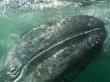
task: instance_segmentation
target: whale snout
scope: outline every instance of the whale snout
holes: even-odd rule
[[[78,35],[78,33],[87,31],[98,28],[103,29],[105,29],[104,25],[106,24],[101,20],[97,18],[92,16],[81,15],[79,16],[75,16],[69,19],[71,20],[69,24],[68,23],[68,28],[70,25],[73,26],[73,32],[76,32]]]

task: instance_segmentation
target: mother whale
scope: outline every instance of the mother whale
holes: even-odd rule
[[[34,28],[22,36],[16,44],[8,51],[7,55],[3,57],[0,63],[0,82],[60,82],[61,79],[65,79],[66,77],[70,77],[69,75],[73,73],[74,77],[88,64],[90,60],[96,56],[96,54],[99,54],[103,46],[103,43],[106,37],[106,30],[105,30],[103,21],[91,16],[81,15],[79,16],[75,16],[66,18],[56,21],[47,23],[43,25],[40,25]]]

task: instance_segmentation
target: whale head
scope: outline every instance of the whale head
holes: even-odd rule
[[[77,71],[77,70],[80,71],[85,65],[85,61],[87,64],[89,59],[90,61],[95,55],[95,53],[99,53],[101,50],[103,46],[104,41],[107,35],[106,32],[104,25],[104,22],[95,17],[83,15],[79,15],[81,16],[75,16],[63,19],[59,21],[57,21],[53,23],[49,23],[42,25],[38,26],[35,28],[34,28],[22,36],[18,41],[18,42],[13,45],[9,50],[5,56],[1,59],[0,66],[0,82],[50,82],[48,81],[54,82],[53,79],[55,80],[59,78],[61,76],[68,74],[68,71],[72,71],[70,70]],[[35,78],[34,80],[32,79]]]

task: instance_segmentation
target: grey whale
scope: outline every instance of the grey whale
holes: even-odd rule
[[[61,82],[63,78],[64,82],[68,82],[68,78],[71,78],[71,73],[74,79],[85,67],[96,55],[100,53],[103,48],[103,44],[105,40],[107,35],[104,22],[97,18],[92,16],[81,15],[79,16],[68,17],[57,21],[47,23],[33,28],[22,36],[21,37],[15,45],[13,45],[7,53],[7,55],[3,57],[1,62],[0,63],[0,82]]]

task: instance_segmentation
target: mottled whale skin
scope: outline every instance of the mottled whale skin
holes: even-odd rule
[[[66,18],[52,22],[49,22],[45,24],[37,26],[33,28],[22,36],[15,45],[12,46],[8,52],[6,56],[3,57],[0,63],[0,82],[61,82],[62,78],[65,82],[69,82],[64,78],[69,78],[72,73],[75,78],[79,73],[96,55],[100,53],[103,47],[103,43],[107,35],[104,26],[104,22],[95,17],[91,16],[81,15],[79,16],[75,16]]]

